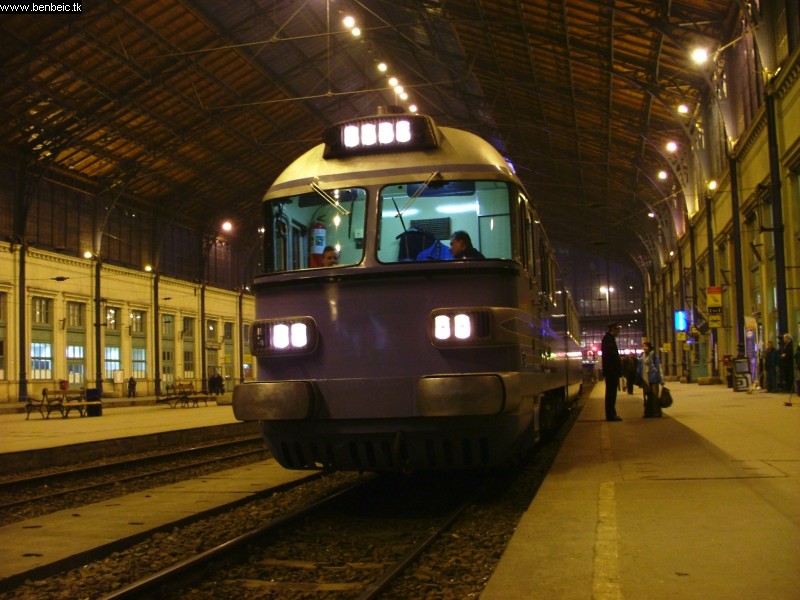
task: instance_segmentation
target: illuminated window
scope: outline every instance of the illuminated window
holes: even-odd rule
[[[120,325],[120,309],[115,307],[106,307],[106,327],[107,331],[119,331]]]
[[[145,312],[143,311],[135,310],[130,312],[130,325],[132,334],[144,334],[146,325],[145,320]]]
[[[52,323],[51,319],[52,317],[52,302],[49,298],[37,297],[32,298],[32,315],[34,324],[43,325],[48,325]]]
[[[67,327],[71,329],[78,329],[83,330],[85,326],[84,324],[85,304],[77,302],[67,302]]]
[[[113,380],[114,372],[115,371],[121,370],[121,350],[119,347],[111,346],[105,346],[104,373],[104,378],[107,380]]]
[[[34,342],[31,345],[31,379],[38,380],[43,380],[52,379],[53,360],[52,353],[52,343]]]

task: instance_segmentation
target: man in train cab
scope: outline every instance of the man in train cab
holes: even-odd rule
[[[602,361],[602,373],[605,379],[605,415],[607,421],[620,421],[623,419],[617,415],[616,410],[617,391],[622,373],[622,369],[621,360],[616,342],[616,338],[620,329],[620,324],[615,322],[608,325],[608,331],[604,336],[601,343]]]
[[[338,265],[339,261],[338,253],[334,247],[330,246],[326,246],[323,251],[323,267],[330,267]]]
[[[450,240],[450,248],[453,259],[481,259],[485,258],[478,250],[473,247],[469,234],[464,231],[460,230],[453,233]]]

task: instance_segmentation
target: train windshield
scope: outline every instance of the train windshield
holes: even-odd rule
[[[450,239],[455,232],[465,232],[476,250],[487,259],[512,259],[511,226],[511,186],[505,182],[464,180],[442,182],[433,173],[429,181],[390,185],[381,189],[380,196],[381,223],[378,250],[378,261],[385,263],[427,260],[451,260]]]
[[[318,268],[329,268],[358,264],[363,259],[364,247],[365,211],[367,192],[364,188],[324,189],[312,183],[310,192],[264,203],[264,247],[266,272],[279,272]]]

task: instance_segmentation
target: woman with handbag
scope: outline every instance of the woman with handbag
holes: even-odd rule
[[[643,353],[640,359],[640,372],[643,383],[644,397],[644,418],[660,418],[662,414],[661,406],[659,400],[659,387],[662,382],[662,378],[660,366],[660,362],[652,345],[648,340],[643,343]]]

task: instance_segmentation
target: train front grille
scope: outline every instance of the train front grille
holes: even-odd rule
[[[392,439],[352,439],[344,443],[321,442],[283,441],[280,445],[280,456],[276,457],[282,465],[292,469],[325,468],[334,470],[389,471],[438,469],[482,468],[491,466],[492,462],[489,440],[485,438],[423,438],[396,437]]]

